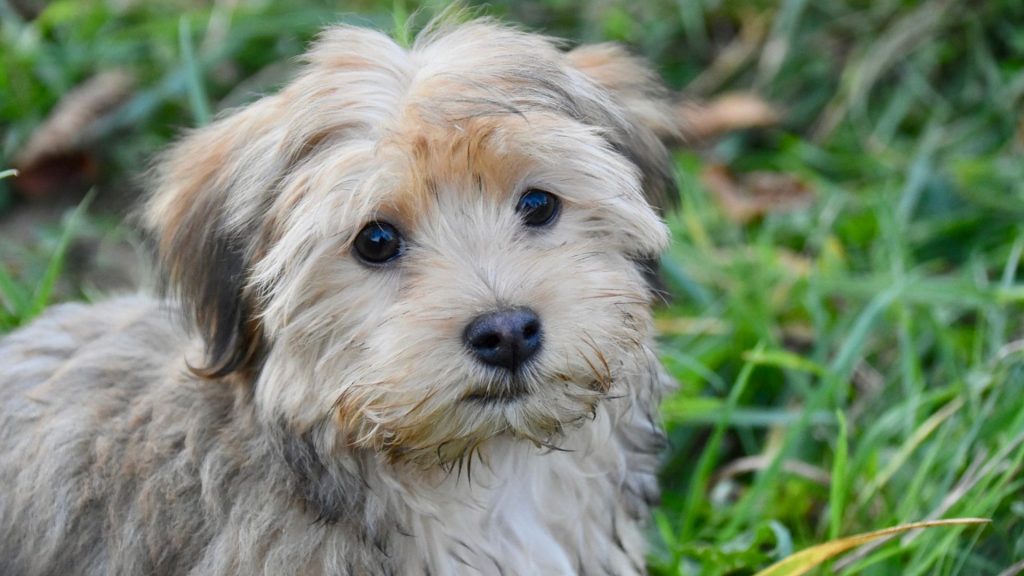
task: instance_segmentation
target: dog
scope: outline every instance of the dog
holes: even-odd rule
[[[433,22],[407,49],[377,31],[347,26],[328,27],[315,41],[290,84],[183,137],[157,160],[141,218],[166,279],[167,293],[58,306],[0,342],[0,572],[7,575],[644,574],[644,524],[657,495],[656,468],[665,437],[657,422],[658,401],[673,384],[657,360],[653,330],[651,268],[669,242],[663,215],[677,194],[667,145],[682,138],[673,96],[643,62],[616,45],[587,45],[566,51],[558,41],[486,19]]]

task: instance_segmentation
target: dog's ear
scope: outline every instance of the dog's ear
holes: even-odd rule
[[[672,209],[678,202],[678,194],[672,172],[670,158],[665,145],[684,141],[684,133],[671,95],[655,72],[649,68],[644,60],[631,55],[621,45],[607,43],[581,46],[570,51],[566,55],[571,65],[611,95],[621,109],[620,113],[611,117],[613,144],[639,168],[642,174],[644,190],[650,203],[660,210]]]
[[[278,128],[280,116],[278,101],[270,96],[188,134],[159,159],[154,171],[154,190],[141,215],[154,241],[169,295],[179,300],[186,314],[205,341],[205,365],[192,367],[193,372],[205,378],[217,378],[255,368],[261,357],[262,327],[256,316],[256,302],[247,285],[251,264],[266,242],[266,209],[282,172]]]

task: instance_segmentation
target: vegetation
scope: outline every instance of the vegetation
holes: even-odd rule
[[[816,543],[914,521],[959,517],[991,518],[991,524],[914,531],[858,549],[823,570],[873,574],[1015,574],[1024,570],[1024,312],[1024,274],[1019,270],[1024,246],[1024,25],[1024,5],[1014,0],[746,1],[507,0],[490,3],[483,11],[578,41],[620,40],[652,59],[671,84],[698,99],[737,89],[754,90],[786,111],[782,125],[728,135],[711,145],[677,154],[682,209],[669,217],[675,240],[663,263],[672,301],[659,313],[664,363],[682,384],[662,410],[672,440],[662,476],[664,497],[652,520],[650,567],[655,574],[747,574]],[[129,70],[136,87],[124,103],[90,123],[80,135],[100,165],[96,198],[132,187],[130,177],[182,126],[203,123],[218,109],[240,104],[284,82],[288,63],[323,24],[345,20],[396,30],[402,38],[423,19],[415,2],[356,1],[346,4],[346,15],[314,0],[225,2],[64,0],[45,3],[37,17],[0,0],[0,168],[9,166],[63,94],[100,71]],[[0,266],[0,330],[13,328],[49,301],[71,232],[79,228],[71,222],[56,234],[20,241],[24,253],[46,245],[38,263]],[[769,172],[796,182],[798,204],[764,202],[742,215],[731,209],[721,184],[749,185]],[[0,179],[0,210],[18,210],[10,178]]]

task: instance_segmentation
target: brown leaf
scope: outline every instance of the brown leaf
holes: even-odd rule
[[[684,133],[693,140],[698,142],[715,138],[731,131],[762,127],[769,127],[778,124],[782,118],[782,114],[776,107],[754,94],[738,92],[724,94],[704,104],[682,103],[676,108],[677,120]]]
[[[908,531],[926,528],[988,524],[992,520],[981,518],[955,518],[911,523],[834,540],[808,548],[787,557],[759,572],[754,576],[800,576],[836,556],[859,546],[873,542],[889,539],[897,535]]]
[[[95,178],[97,168],[90,138],[90,127],[123,102],[130,94],[133,84],[133,77],[125,70],[110,70],[96,75],[66,94],[46,119],[36,130],[27,143],[14,158],[14,166],[19,169],[20,175],[15,182],[16,189],[26,196],[47,196],[65,186],[88,182]]]
[[[712,486],[724,480],[730,479],[738,475],[765,470],[772,464],[773,457],[769,455],[755,455],[741,458],[734,460],[714,474],[709,482]],[[826,470],[796,459],[785,459],[782,463],[782,470],[787,473],[826,486],[831,483],[831,474]]]
[[[700,176],[702,182],[713,194],[727,216],[735,222],[745,223],[769,213],[791,211],[806,207],[813,201],[814,195],[809,186],[794,175],[775,172],[757,171],[744,174],[737,177],[722,164],[712,164],[703,169]]]
[[[47,198],[57,195],[71,197],[83,191],[96,180],[99,172],[95,154],[83,150],[63,153],[44,156],[33,164],[19,169],[19,177],[11,181],[13,190],[25,198]]]

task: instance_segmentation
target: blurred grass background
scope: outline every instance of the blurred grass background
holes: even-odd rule
[[[783,109],[784,120],[774,127],[732,133],[676,154],[683,209],[669,218],[675,240],[664,262],[673,301],[659,313],[664,362],[682,385],[662,410],[672,440],[662,476],[664,498],[652,521],[650,567],[654,574],[746,574],[816,542],[915,520],[961,516],[992,518],[986,527],[932,529],[864,548],[822,569],[822,573],[903,574],[1017,574],[1024,570],[1024,325],[1021,256],[1024,251],[1024,4],[1016,0],[761,0],[505,1],[490,2],[482,12],[577,42],[618,40],[649,57],[670,85],[697,101],[738,90],[754,92]],[[321,26],[342,20],[401,32],[408,18],[414,27],[444,3],[361,0],[342,4],[313,1],[0,0],[0,170],[21,164],[21,176],[0,178],[0,332],[21,324],[54,299],[93,298],[143,282],[131,230],[119,222],[139,193],[139,177],[151,156],[182,128],[204,123],[220,109],[241,104],[286,82],[293,59]],[[92,80],[92,102],[53,125],[57,102]]]

